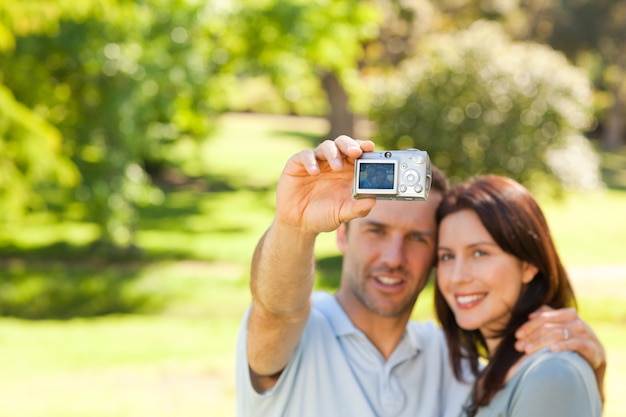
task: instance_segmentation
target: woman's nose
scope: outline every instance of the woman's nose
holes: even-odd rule
[[[471,272],[469,267],[463,258],[458,257],[454,260],[454,264],[451,273],[451,280],[454,282],[463,282],[471,280]]]

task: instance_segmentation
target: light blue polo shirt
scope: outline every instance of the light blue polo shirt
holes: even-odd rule
[[[333,296],[319,291],[313,295],[313,307],[301,340],[291,360],[272,389],[262,394],[256,393],[251,384],[246,355],[246,329],[248,313],[244,317],[238,338],[237,351],[236,395],[238,417],[450,417],[457,417],[471,389],[471,384],[457,381],[449,364],[447,349],[443,332],[433,323],[410,322],[400,343],[387,361],[361,331],[354,326]]]

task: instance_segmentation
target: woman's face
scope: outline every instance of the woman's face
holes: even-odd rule
[[[461,328],[468,330],[480,330],[484,337],[488,339],[507,324],[511,315],[511,311],[521,293],[523,286],[532,280],[538,270],[534,266],[520,260],[499,247],[485,228],[476,213],[470,210],[463,210],[445,217],[441,223],[438,234],[438,250],[437,283],[442,294],[455,315],[456,321]]]

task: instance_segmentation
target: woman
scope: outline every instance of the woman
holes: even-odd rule
[[[601,402],[593,371],[586,361],[573,352],[554,353],[545,350],[526,356],[515,349],[515,332],[528,318],[529,314],[544,304],[554,308],[575,306],[575,298],[565,270],[561,263],[542,212],[532,195],[523,187],[511,179],[491,175],[472,179],[453,188],[442,201],[437,213],[439,229],[435,299],[436,312],[448,339],[451,358],[457,378],[461,379],[466,359],[477,380],[463,413],[467,416],[552,416],[601,416]]]

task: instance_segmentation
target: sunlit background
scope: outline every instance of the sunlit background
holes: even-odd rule
[[[626,416],[626,402],[620,390],[626,380],[626,210],[626,2],[614,0],[144,0],[1,0],[0,5],[0,359],[0,414],[4,417],[57,417],[234,416],[234,346],[240,318],[249,301],[248,267],[255,244],[272,219],[276,181],[288,156],[340,134],[373,139],[379,148],[421,148],[456,182],[480,172],[511,176],[528,186],[540,199],[577,292],[581,315],[592,325],[608,351],[605,417]],[[318,239],[318,288],[334,289],[338,282],[340,259],[331,234]],[[432,319],[430,286],[416,307],[416,319]]]

